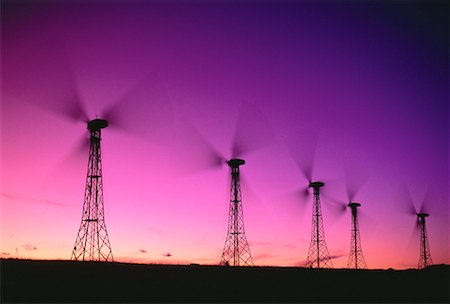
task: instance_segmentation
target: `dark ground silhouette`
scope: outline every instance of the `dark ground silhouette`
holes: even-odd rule
[[[16,302],[142,302],[344,302],[386,302],[395,303],[404,302],[449,303],[449,265],[436,265],[423,270],[362,270],[356,271],[341,269],[324,270],[287,267],[231,267],[188,265],[150,265],[115,263],[57,261],[36,261],[7,259],[1,261],[1,303]]]

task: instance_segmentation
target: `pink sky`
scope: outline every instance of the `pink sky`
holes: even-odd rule
[[[162,2],[118,1],[110,3],[77,1],[23,2],[2,1],[1,192],[1,257],[52,259],[69,259],[81,218],[88,153],[73,153],[73,149],[87,132],[85,124],[70,120],[54,111],[59,105],[67,105],[76,93],[80,97],[92,118],[123,97],[121,122],[134,132],[109,128],[104,131],[102,145],[106,223],[115,260],[148,263],[219,263],[226,235],[229,193],[229,167],[213,170],[190,170],[202,166],[204,152],[182,123],[187,119],[222,154],[229,155],[241,103],[247,102],[263,114],[246,116],[246,134],[257,139],[267,133],[267,145],[244,156],[247,164],[240,169],[249,187],[242,187],[246,233],[255,265],[300,266],[306,258],[310,239],[312,203],[295,199],[289,194],[307,185],[289,150],[298,152],[295,158],[304,161],[303,154],[310,149],[303,134],[316,134],[317,140],[313,177],[323,179],[330,196],[345,201],[345,165],[358,167],[367,179],[354,199],[362,204],[360,225],[363,251],[369,268],[416,268],[419,256],[418,238],[411,239],[415,218],[402,212],[402,189],[408,187],[415,202],[420,202],[430,188],[428,228],[431,253],[434,263],[449,263],[448,248],[448,98],[447,27],[445,10],[437,4],[397,5],[381,3],[371,8],[366,4],[320,2],[319,6],[306,2],[245,2],[241,5],[222,2]],[[326,241],[335,267],[346,267],[350,243],[350,211],[338,219],[331,211],[325,197],[322,204]]]

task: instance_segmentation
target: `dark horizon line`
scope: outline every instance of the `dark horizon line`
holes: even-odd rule
[[[114,260],[113,262],[105,261],[93,261],[85,260],[85,261],[65,259],[48,259],[34,258],[36,259],[29,258],[7,257],[0,257],[0,262],[4,260],[12,261],[35,262],[45,262],[82,263],[95,263],[112,264],[131,265],[154,266],[178,266],[201,267],[211,267],[228,268],[221,265],[219,263],[215,264],[210,264],[190,263],[184,264],[180,263],[166,264],[157,263],[127,262],[120,261]],[[278,268],[287,269],[291,268],[295,269],[314,270],[324,271],[325,270],[332,270],[341,271],[345,270],[352,271],[407,271],[411,270],[422,271],[423,269],[419,269],[416,267],[407,268],[403,269],[396,269],[392,267],[386,268],[376,268],[358,269],[342,267],[343,268],[313,268],[301,266],[286,266],[264,265],[256,265],[252,266],[230,266],[229,268],[235,268],[233,267],[244,268]],[[450,267],[450,263],[442,263],[438,264],[435,264],[428,266],[424,269],[432,268],[441,267]]]

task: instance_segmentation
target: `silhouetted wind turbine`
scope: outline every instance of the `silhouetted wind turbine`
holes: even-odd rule
[[[230,167],[231,171],[229,214],[227,234],[225,243],[220,262],[221,265],[240,266],[253,266],[253,261],[245,232],[244,225],[241,185],[242,177],[240,171],[240,167],[245,164],[245,160],[241,158],[246,154],[266,146],[270,143],[270,137],[269,132],[264,132],[267,128],[267,123],[256,109],[245,103],[241,105],[234,135],[232,139],[231,148],[231,155],[227,158],[224,154],[217,151],[212,145],[192,124],[186,123],[183,129],[185,135],[188,139],[187,146],[196,148],[194,170],[203,169],[217,169],[226,164]]]
[[[287,143],[286,143],[290,153],[300,171],[308,182],[308,185],[298,190],[299,196],[306,200],[310,197],[310,192],[309,188],[313,188],[313,202],[312,215],[311,238],[310,244],[306,261],[306,267],[317,268],[331,268],[333,267],[331,258],[325,240],[325,232],[323,222],[321,203],[321,188],[325,187],[325,182],[313,179],[313,169],[315,152],[317,144],[317,137],[309,133],[301,136],[288,139]],[[295,149],[295,147],[301,147],[301,149]]]
[[[362,169],[354,164],[347,163],[345,167],[345,181],[347,201],[343,202],[330,197],[327,198],[330,203],[332,213],[337,217],[342,216],[349,208],[351,211],[351,237],[350,252],[347,267],[357,269],[366,269],[367,265],[363,254],[362,249],[359,225],[359,220],[364,213],[362,215],[360,210],[361,204],[356,202],[355,201],[355,197],[359,192],[367,180],[367,176]]]
[[[412,196],[408,193],[405,199],[406,203],[404,210],[409,215],[417,217],[416,223],[414,227],[413,234],[417,238],[417,233],[421,233],[419,237],[420,243],[418,269],[422,269],[427,267],[433,264],[431,257],[427,231],[426,226],[426,218],[430,216],[429,211],[432,203],[432,199],[430,196],[430,191],[429,188],[425,195],[425,197],[420,203],[418,208],[411,197]]]
[[[88,115],[81,98],[69,58],[63,45],[55,41],[49,41],[50,45],[46,44],[45,53],[40,48],[36,48],[21,60],[8,62],[16,73],[5,85],[8,94],[45,109],[53,112],[70,121],[80,121],[85,123],[90,134],[89,141],[83,136],[75,149],[77,153],[89,147],[89,157],[83,208],[81,223],[72,253],[72,260],[91,260],[112,261],[113,257],[105,222],[104,215],[102,162],[101,157],[101,130],[109,126],[131,132],[140,135],[149,135],[148,131],[140,132],[152,126],[145,122],[157,121],[169,124],[170,105],[166,97],[155,93],[160,91],[148,77],[104,109],[100,116],[93,118]],[[159,128],[150,128],[150,138],[155,139],[151,134],[160,132]]]

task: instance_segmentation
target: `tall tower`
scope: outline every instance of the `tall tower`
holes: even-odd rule
[[[220,265],[241,266],[253,266],[253,262],[248,242],[247,241],[244,228],[244,222],[241,191],[240,184],[240,174],[239,167],[245,164],[245,161],[241,159],[230,159],[227,163],[231,169],[231,189],[229,211],[228,230]]]
[[[85,192],[81,223],[72,253],[71,260],[94,261],[113,261],[113,257],[104,218],[104,204],[103,191],[102,174],[101,151],[100,147],[101,135],[101,129],[108,127],[108,121],[101,119],[95,119],[88,122],[88,129],[90,132],[90,148],[87,175]]]
[[[425,219],[430,215],[426,213],[418,213],[417,215],[420,228],[421,237],[420,244],[420,257],[418,267],[418,269],[422,269],[433,264],[431,257],[428,243],[428,239],[426,230]]]
[[[361,206],[361,204],[354,202],[350,202],[347,206],[351,208],[352,215],[352,219],[351,238],[350,253],[347,265],[348,268],[361,269],[368,269],[363,255],[361,244],[359,228],[357,213],[357,208]]]
[[[331,268],[333,267],[327,247],[325,241],[325,235],[323,226],[321,206],[320,203],[320,188],[324,186],[324,182],[310,182],[309,187],[314,189],[313,196],[313,211],[312,222],[311,241],[310,245],[307,259],[306,263],[306,267],[315,268]]]

